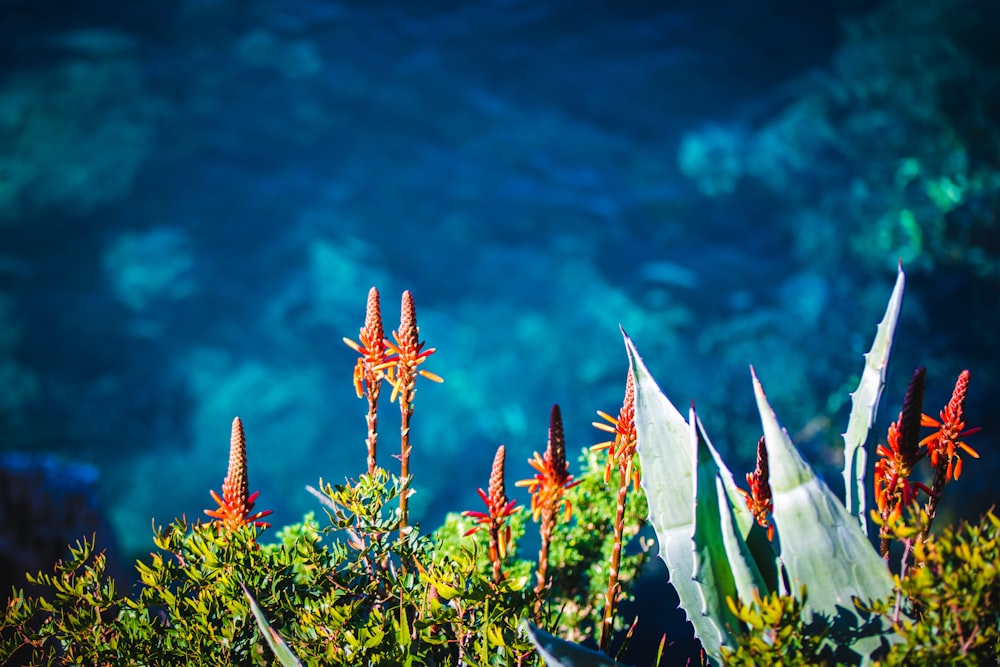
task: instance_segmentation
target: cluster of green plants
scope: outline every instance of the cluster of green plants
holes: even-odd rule
[[[892,529],[892,536],[913,549],[916,565],[908,568],[903,576],[895,575],[895,596],[858,609],[869,618],[887,618],[896,638],[873,664],[886,666],[931,665],[995,665],[1000,663],[1000,578],[997,571],[1000,566],[1000,518],[991,510],[978,521],[945,528],[929,540],[913,543],[914,527],[898,525]],[[740,637],[735,648],[724,650],[725,664],[746,666],[773,665],[815,665],[834,664],[824,644],[832,630],[828,619],[818,617],[806,622],[803,610],[809,592],[804,590],[799,596],[773,594],[764,598],[758,596],[732,609],[749,631]],[[926,521],[927,515],[918,508],[913,508],[914,526]]]
[[[313,515],[278,531],[275,543],[261,543],[263,528],[250,524],[221,532],[213,523],[178,521],[156,532],[150,561],[136,563],[140,582],[135,595],[119,595],[115,582],[105,575],[105,554],[92,552],[93,542],[84,540],[51,573],[28,576],[29,581],[50,591],[33,599],[18,591],[7,610],[0,656],[9,658],[22,646],[21,660],[45,664],[265,664],[272,660],[249,609],[256,602],[299,659],[308,664],[532,664],[533,647],[517,626],[526,615],[555,631],[571,636],[596,627],[607,574],[599,565],[610,550],[605,530],[595,530],[613,507],[594,453],[583,457],[592,471],[570,495],[578,516],[551,553],[550,567],[556,572],[538,616],[531,613],[539,599],[530,584],[535,562],[515,557],[505,564],[506,578],[493,582],[485,535],[462,538],[473,522],[455,513],[430,536],[413,528],[399,539],[398,499],[403,485],[381,469],[340,486],[323,485],[328,522],[322,528]],[[643,553],[624,557],[622,580],[633,581],[643,561]],[[512,516],[511,554],[525,532],[526,516],[522,512]]]
[[[526,482],[536,500],[533,513],[506,500],[503,446],[483,496],[487,512],[450,513],[441,527],[428,534],[408,522],[405,499],[412,491],[412,475],[395,476],[376,464],[379,389],[388,382],[401,411],[400,447],[407,455],[417,376],[440,379],[417,368],[431,354],[417,338],[412,300],[393,342],[383,341],[376,291],[369,298],[369,320],[354,348],[361,352],[356,380],[359,396],[369,399],[368,471],[344,482],[307,487],[322,510],[275,532],[263,521],[271,512],[254,510],[258,495],[249,493],[245,434],[239,417],[232,423],[229,469],[208,520],[178,520],[155,531],[151,556],[136,563],[137,584],[124,587],[107,575],[105,553],[94,553],[94,540],[81,540],[52,571],[27,575],[32,592],[13,590],[0,630],[0,664],[119,664],[516,665],[542,664],[534,641],[542,645],[556,634],[581,640],[601,633],[609,587],[613,587],[613,605],[626,598],[649,553],[651,545],[619,555],[613,582],[609,567],[615,546],[636,536],[646,511],[641,490],[634,491],[620,519],[621,532],[609,529],[619,501],[617,474],[590,447],[581,451],[579,478],[569,474],[558,407],[554,408],[547,450],[533,459],[537,474]],[[543,555],[536,559],[520,546],[534,515],[547,535]],[[613,614],[607,636],[623,629],[624,620]],[[504,496],[498,508],[489,504],[491,494]]]
[[[498,447],[488,479],[479,491],[485,508],[449,514],[442,526],[427,534],[410,522],[406,499],[413,492],[409,436],[418,379],[442,380],[422,366],[435,351],[420,342],[412,296],[404,292],[400,326],[390,339],[383,334],[377,290],[372,290],[359,340],[344,340],[359,356],[353,379],[359,396],[368,402],[367,470],[354,479],[308,487],[323,512],[272,533],[248,488],[245,435],[238,417],[231,428],[229,468],[209,521],[178,520],[154,531],[154,552],[136,564],[137,584],[124,588],[107,575],[105,555],[84,539],[49,573],[28,574],[31,591],[13,590],[0,627],[0,660],[6,664],[615,665],[630,640],[635,621],[620,612],[655,545],[639,533],[649,523],[671,582],[700,642],[705,664],[993,664],[1000,656],[1000,520],[991,512],[979,522],[929,533],[943,490],[961,475],[963,457],[980,456],[967,443],[963,406],[970,376],[964,371],[939,421],[921,413],[925,372],[920,368],[874,465],[875,508],[866,507],[867,446],[883,386],[905,281],[901,271],[861,375],[845,437],[846,502],[839,501],[801,456],[771,410],[757,375],[752,378],[764,435],[757,444],[757,465],[742,489],[710,441],[693,405],[686,420],[664,395],[626,334],[629,367],[621,412],[594,423],[612,438],[581,453],[577,477],[570,474],[560,412],[553,406],[545,451],[528,460],[534,475],[516,483],[531,493],[530,509],[507,497],[506,449]],[[378,465],[380,402],[383,385],[400,411],[398,477]],[[537,524],[540,547],[536,558],[522,546],[530,525]],[[930,465],[930,487],[917,479],[917,466]],[[663,664],[664,637],[655,663]]]

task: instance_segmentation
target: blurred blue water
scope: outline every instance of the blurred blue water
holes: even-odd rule
[[[987,186],[955,204],[969,227],[943,274],[930,264],[934,243],[916,243],[901,224],[874,225],[901,206],[882,191],[898,182],[901,161],[918,154],[925,174],[937,148],[913,145],[921,125],[858,93],[843,93],[848,54],[895,64],[890,48],[846,49],[840,21],[893,3],[717,3],[490,2],[366,3],[192,1],[152,7],[116,2],[87,4],[0,2],[3,69],[0,73],[0,318],[0,368],[8,380],[0,396],[4,449],[54,451],[98,465],[113,523],[127,552],[148,550],[149,521],[199,515],[225,473],[229,423],[238,414],[247,428],[251,486],[280,525],[315,507],[303,485],[357,474],[364,467],[364,408],[350,385],[354,354],[339,341],[358,332],[369,286],[381,288],[387,331],[395,327],[399,293],[414,292],[422,337],[439,351],[426,365],[447,381],[419,386],[414,427],[415,512],[431,527],[448,511],[474,507],[496,446],[504,442],[514,479],[531,472],[517,463],[544,446],[549,406],[560,402],[572,449],[601,439],[589,425],[595,410],[618,410],[626,367],[617,325],[625,326],[676,403],[697,399],[704,422],[737,471],[751,466],[758,427],[745,366],[753,362],[788,429],[836,487],[846,399],[889,293],[898,256],[916,268],[883,416],[891,420],[913,364],[930,366],[928,400],[944,405],[957,372],[967,366],[986,388],[996,365],[995,330],[932,316],[942,292],[963,295],[965,311],[996,322],[998,246]],[[975,68],[990,59],[970,41],[972,92],[995,94],[996,72]],[[862,154],[875,132],[869,106],[898,127],[898,141]],[[384,406],[382,461],[390,464],[395,407]],[[959,170],[971,184],[976,156],[972,148]],[[858,164],[885,165],[886,173],[857,173]],[[987,478],[968,465],[970,489]],[[997,135],[985,120],[982,147]]]

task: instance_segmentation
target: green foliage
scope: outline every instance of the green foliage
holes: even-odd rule
[[[883,602],[875,608],[892,621],[903,642],[894,646],[884,660],[884,665],[941,664],[1000,665],[1000,518],[991,510],[976,524],[965,523],[955,528],[946,528],[938,535],[913,547],[915,563],[897,583],[901,598],[910,607],[911,615],[897,613],[895,600]]]
[[[133,623],[118,625],[116,618],[131,616],[117,596],[114,583],[105,576],[106,560],[104,553],[94,554],[94,540],[83,539],[71,548],[68,558],[57,565],[53,574],[27,575],[28,582],[50,590],[49,597],[26,597],[23,590],[14,592],[6,610],[0,637],[0,663],[10,664],[17,650],[24,647],[16,656],[23,662],[27,655],[33,656],[32,664],[51,664],[59,654],[63,664],[108,664],[115,659],[137,659],[142,655],[132,640]]]
[[[728,601],[729,610],[745,625],[747,632],[736,639],[736,648],[723,647],[722,656],[726,665],[753,667],[772,665],[814,665],[825,664],[822,647],[829,628],[820,621],[808,624],[803,620],[805,607],[808,598],[807,591],[804,587],[798,597],[773,593],[763,597],[757,592],[749,603],[735,603],[731,597]]]
[[[381,469],[342,486],[320,483],[317,491],[329,521],[324,528],[309,513],[302,522],[278,531],[273,544],[261,543],[264,531],[251,525],[233,531],[221,529],[217,523],[185,523],[182,519],[154,533],[155,551],[136,565],[139,583],[131,596],[119,596],[115,582],[106,576],[104,554],[93,554],[93,541],[82,541],[53,572],[28,578],[46,591],[37,597],[18,593],[8,606],[0,635],[0,663],[12,657],[29,664],[270,664],[274,662],[333,665],[381,664],[476,665],[540,664],[521,621],[530,618],[544,628],[582,640],[591,635],[600,615],[611,536],[606,517],[614,515],[614,501],[595,453],[585,453],[583,483],[571,490],[575,518],[563,528],[552,552],[553,581],[535,618],[534,561],[520,557],[516,550],[531,518],[523,510],[512,518],[511,556],[504,565],[505,580],[494,584],[484,531],[463,538],[472,521],[455,513],[431,536],[412,526],[399,538],[398,499],[404,486]],[[641,552],[624,557],[621,578],[625,586],[636,579],[645,556]],[[637,502],[629,513],[631,536],[639,529]]]
[[[268,645],[283,667],[301,667],[301,663],[276,631],[271,626],[267,619],[245,587],[242,587],[258,626]]]
[[[893,626],[902,640],[889,646],[886,655],[875,664],[886,666],[929,665],[995,665],[1000,658],[1000,520],[992,510],[977,523],[948,528],[926,542],[911,544],[916,562],[902,578],[896,576],[896,594],[857,613],[880,616]],[[801,665],[842,664],[823,645],[832,628],[824,621],[805,622],[803,613],[807,590],[799,596],[773,594],[766,596],[755,595],[749,603],[728,601],[732,610],[748,628],[747,633],[739,638],[735,648],[722,648],[726,665],[781,665],[792,667]],[[895,536],[907,540],[919,534],[919,529],[901,525],[891,528]]]
[[[546,610],[553,624],[548,626],[563,638],[580,642],[599,633],[605,594],[609,580],[609,566],[613,544],[609,522],[615,517],[616,501],[614,489],[618,487],[618,471],[613,469],[609,484],[604,483],[604,466],[595,452],[584,450],[580,457],[581,483],[568,491],[567,496],[573,506],[573,521],[568,525],[561,526],[559,539],[554,541],[550,555],[550,573],[553,597]],[[626,506],[624,542],[634,541],[632,550],[623,551],[618,577],[625,593],[622,599],[631,601],[630,587],[637,580],[652,549],[652,539],[638,536],[647,514],[645,497],[641,490],[631,492]],[[615,630],[624,630],[633,620],[615,616]]]

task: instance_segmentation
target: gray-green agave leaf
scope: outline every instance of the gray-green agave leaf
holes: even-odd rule
[[[709,552],[718,548],[729,549],[734,553],[744,553],[740,544],[753,529],[753,520],[737,491],[732,475],[707,438],[703,437],[707,475],[712,479],[711,484],[704,484],[705,504],[713,509],[702,519],[704,526],[702,568],[718,567],[719,575],[710,581],[730,580],[718,591],[713,583],[704,591],[696,569],[695,554],[695,474],[699,435],[661,391],[629,337],[622,331],[636,387],[635,419],[637,434],[637,449],[642,470],[642,485],[647,497],[650,522],[657,536],[660,556],[667,566],[671,583],[709,659],[716,663],[721,662],[721,645],[729,642],[730,611],[724,597],[734,592],[737,579],[728,563],[708,563]],[[741,588],[752,577],[741,571],[739,578]],[[724,503],[727,516],[723,519],[720,509]],[[703,569],[701,579],[708,582],[707,571]],[[723,523],[728,536],[723,539]],[[716,480],[721,481],[721,495]]]
[[[811,620],[820,615],[833,625],[831,635],[840,647],[849,647],[863,659],[880,647],[884,635],[892,633],[877,618],[865,620],[853,602],[888,598],[894,590],[889,569],[870,543],[856,520],[801,456],[778,421],[766,398],[761,384],[751,368],[754,391],[767,445],[774,520],[780,545],[780,559],[785,568],[790,591],[797,591],[806,586],[808,594],[805,610]]]
[[[630,338],[623,333],[635,384],[635,420],[637,435],[637,450],[642,471],[641,484],[647,498],[650,522],[657,536],[660,556],[668,568],[669,579],[678,595],[681,607],[694,626],[695,632],[709,656],[719,656],[723,637],[717,621],[701,613],[703,597],[693,576],[695,569],[693,544],[695,451],[690,445],[690,429],[684,418],[662,392],[642,360]]]
[[[542,630],[528,621],[523,621],[521,626],[538,652],[544,660],[547,667],[613,667],[621,665],[602,653],[594,651],[580,645],[561,639]]]
[[[728,604],[726,598],[750,600],[754,590],[766,590],[761,576],[737,523],[734,508],[728,495],[718,463],[720,459],[709,441],[693,407],[690,412],[691,439],[696,452],[697,466],[695,478],[695,524],[693,537],[695,556],[695,580],[700,584],[704,602],[701,614],[713,617],[722,634],[722,644],[734,647],[732,634],[741,632],[743,626]],[[737,507],[746,510],[745,505],[739,496]]]
[[[867,524],[865,494],[865,474],[867,466],[867,454],[865,446],[877,412],[879,402],[884,386],[894,333],[901,306],[905,281],[905,276],[900,265],[898,270],[896,282],[884,316],[878,327],[870,351],[864,355],[865,365],[858,387],[851,395],[852,406],[847,429],[843,435],[845,446],[844,478],[845,484],[845,502],[848,512],[856,517],[862,530],[867,534]]]

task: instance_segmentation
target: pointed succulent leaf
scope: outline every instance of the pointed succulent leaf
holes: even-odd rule
[[[712,456],[728,500],[729,507],[734,519],[738,534],[745,542],[753,561],[753,565],[761,576],[764,587],[761,591],[778,591],[778,564],[766,530],[758,525],[737,485],[731,472],[716,449],[699,421],[699,432]],[[741,599],[748,600],[744,597],[741,589]]]
[[[695,570],[693,542],[694,526],[694,497],[695,451],[691,444],[690,428],[682,415],[664,395],[648,370],[630,338],[622,331],[635,383],[635,418],[637,437],[637,450],[642,471],[641,484],[647,498],[650,522],[657,536],[660,556],[668,568],[670,582],[678,594],[680,606],[685,612],[708,656],[719,663],[721,632],[716,620],[702,614],[703,598],[699,584],[693,577]]]
[[[791,591],[799,591],[804,584],[808,592],[805,610],[807,621],[817,614],[833,620],[832,636],[851,637],[847,644],[863,658],[879,648],[882,636],[890,631],[882,627],[879,619],[863,622],[853,602],[887,598],[893,593],[893,583],[887,566],[869,542],[855,519],[801,456],[778,421],[766,398],[760,382],[751,368],[754,391],[767,444],[773,505],[773,516],[780,542],[780,558],[786,569]]]
[[[707,435],[702,424],[698,420],[698,437],[702,439],[707,450],[711,455],[714,467],[717,471],[730,506],[739,534],[745,539],[756,522],[753,515],[747,506],[744,497],[740,492],[733,475]]]
[[[542,630],[528,621],[522,621],[522,628],[527,634],[532,643],[545,662],[546,667],[613,667],[621,665],[602,653],[591,650],[583,646],[561,639]]]
[[[900,264],[895,285],[883,318],[879,324],[870,351],[864,355],[865,365],[858,387],[851,395],[852,406],[847,429],[843,435],[845,446],[844,476],[846,505],[848,512],[857,518],[863,531],[867,533],[865,490],[865,476],[867,461],[866,442],[875,419],[881,395],[884,388],[887,368],[895,330],[904,291],[905,275]]]
[[[261,633],[278,660],[283,667],[301,667],[301,662],[280,636],[272,627],[244,584],[240,581],[240,585],[244,592]]]
[[[713,620],[721,633],[723,644],[734,647],[732,633],[739,632],[743,625],[727,603],[727,598],[748,600],[752,598],[754,590],[764,590],[763,581],[737,525],[733,508],[727,495],[714,450],[708,440],[700,420],[692,407],[690,417],[692,446],[696,451],[697,466],[695,480],[695,524],[693,537],[695,554],[695,580],[700,584],[704,602],[701,614]]]

